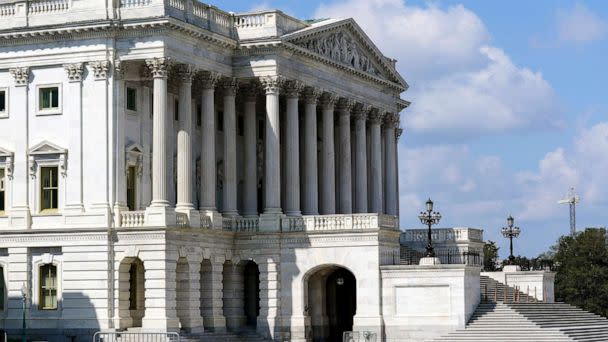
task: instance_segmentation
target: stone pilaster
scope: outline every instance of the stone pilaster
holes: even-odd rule
[[[368,213],[368,196],[367,192],[368,188],[367,179],[367,155],[366,132],[366,121],[368,112],[372,109],[367,105],[357,105],[354,110],[353,116],[355,120],[355,165],[354,169],[355,175],[354,192],[355,190],[355,205],[354,211],[357,213]]]
[[[69,96],[64,97],[65,101],[64,106],[64,112],[68,119],[68,125],[70,129],[70,135],[68,147],[69,151],[69,155],[70,173],[66,180],[66,206],[63,212],[70,213],[80,213],[84,211],[83,198],[83,163],[82,159],[83,155],[82,124],[82,78],[84,70],[83,63],[66,64],[64,66],[69,82],[67,88]]]
[[[373,213],[383,213],[383,178],[381,138],[381,123],[383,119],[384,112],[375,109],[371,111],[369,116],[370,124],[370,181],[371,201],[369,204],[369,211]]]
[[[397,196],[398,198],[397,179],[396,142],[395,130],[399,121],[399,115],[392,113],[388,113],[385,117],[384,121],[385,129],[385,189],[385,213],[391,215],[397,215]]]
[[[177,262],[174,260],[162,260],[159,255],[155,255],[155,260],[143,260],[145,272],[144,271],[145,281],[145,312],[142,321],[142,327],[148,331],[174,331],[179,329],[179,319],[177,318],[176,303],[176,270]]]
[[[280,315],[280,297],[279,270],[278,261],[271,258],[261,261],[258,265],[259,273],[260,306],[260,310],[257,322],[257,332],[266,338],[271,339],[275,337],[277,319]]]
[[[338,153],[339,157],[338,162],[339,185],[338,190],[339,195],[338,204],[338,212],[341,214],[348,214],[352,213],[352,181],[351,144],[350,123],[351,111],[355,103],[350,99],[342,98],[339,102],[338,107],[339,123],[338,127],[339,131],[338,142],[339,140]]]
[[[200,309],[203,317],[204,325],[206,329],[218,332],[226,331],[226,320],[223,311],[223,259],[214,259],[207,263],[203,263],[202,273],[204,277],[201,284],[202,293]]]
[[[303,135],[304,133],[304,155],[302,159],[304,166],[302,177],[302,210],[304,215],[319,215],[318,196],[319,198],[317,143],[317,103],[322,92],[318,89],[309,87],[304,92],[305,109]]]
[[[226,326],[229,331],[239,331],[245,326],[246,318],[244,308],[244,278],[243,267],[240,265],[236,265],[230,262],[224,264],[224,279],[223,302],[223,310],[226,321]]]
[[[188,302],[184,304],[187,311],[187,318],[186,322],[182,322],[182,325],[193,333],[202,333],[204,330],[204,322],[200,312],[201,294],[200,282],[201,260],[188,260],[188,283],[187,287],[188,295]]]
[[[244,180],[243,216],[254,217],[258,215],[258,209],[257,192],[258,186],[257,163],[257,136],[256,97],[257,93],[254,85],[250,85],[245,91],[244,102],[244,165],[247,175]]]
[[[300,94],[304,87],[304,83],[297,81],[288,81],[285,85],[286,106],[285,127],[285,160],[283,164],[285,168],[285,202],[283,206],[286,215],[293,216],[301,215],[300,206],[300,180],[299,145],[299,113],[298,104]]]
[[[321,97],[322,115],[322,149],[320,189],[321,189],[320,200],[320,213],[324,215],[335,214],[336,210],[335,159],[334,134],[334,126],[335,122],[334,115],[334,108],[338,98],[337,94],[326,93]]]
[[[233,78],[222,81],[223,97],[223,116],[224,156],[224,167],[223,208],[223,215],[231,217],[238,216],[237,203],[237,175],[236,152],[236,133],[237,128],[235,102],[236,93],[238,88],[238,84],[236,79]]]
[[[126,166],[125,149],[126,145],[125,141],[126,137],[126,112],[125,108],[126,82],[124,79],[125,66],[123,62],[117,60],[114,65],[115,69],[113,74],[114,88],[114,97],[115,101],[114,105],[115,117],[116,122],[114,126],[116,131],[115,160],[115,165],[116,173],[114,181],[115,187],[115,192],[114,211],[119,218],[119,212],[128,210],[127,205]]]
[[[179,130],[177,136],[177,196],[176,211],[187,213],[189,218],[198,217],[197,215],[193,215],[194,207],[192,197],[192,180],[193,176],[192,165],[192,160],[193,156],[192,149],[192,136],[193,132],[192,109],[192,84],[193,72],[190,66],[186,65],[182,65],[179,69],[178,74],[180,82],[179,85]]]
[[[14,151],[12,189],[11,193],[10,226],[16,229],[26,229],[31,227],[31,214],[29,204],[29,179],[28,162],[27,158],[29,146],[29,123],[28,102],[29,79],[30,71],[28,67],[10,68],[10,73],[13,77],[13,86],[10,91],[11,120],[16,120],[17,123],[15,127],[20,127],[25,134],[16,134],[14,137]]]

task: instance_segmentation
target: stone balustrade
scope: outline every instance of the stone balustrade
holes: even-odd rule
[[[145,211],[124,211],[120,213],[120,227],[140,227],[144,226],[145,215]]]
[[[433,242],[465,241],[470,241],[483,242],[483,230],[474,228],[462,227],[455,227],[453,228],[444,228],[432,229],[432,236]],[[427,242],[427,229],[411,229],[402,233],[401,240],[402,243],[411,242]]]
[[[176,225],[181,228],[185,228],[189,226],[189,222],[188,215],[184,213],[176,213]]]

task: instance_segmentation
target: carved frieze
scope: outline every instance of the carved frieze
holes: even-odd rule
[[[294,44],[301,47],[331,59],[350,66],[355,69],[377,76],[381,76],[381,74],[356,40],[344,31],[334,31],[321,36],[317,36],[304,40],[294,42]]]

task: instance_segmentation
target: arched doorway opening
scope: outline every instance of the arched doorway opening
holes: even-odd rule
[[[212,327],[214,327],[213,312],[213,279],[212,274],[213,270],[212,265],[210,260],[207,259],[202,261],[201,265],[200,274],[200,314],[203,319],[203,324],[206,330],[213,330]]]
[[[177,262],[176,269],[176,312],[182,328],[186,330],[190,328],[190,282],[189,267],[187,259],[183,257],[180,257]]]
[[[259,269],[257,264],[252,261],[248,261],[244,267],[244,306],[247,326],[257,327],[257,318],[259,315],[260,309],[259,276]]]
[[[352,272],[342,267],[334,265],[329,265],[317,269],[305,279],[304,289],[306,294],[305,303],[305,314],[310,317],[307,329],[309,337],[314,341],[318,342],[341,341],[343,332],[353,330],[353,320],[356,313],[356,279]]]
[[[123,329],[137,327],[141,327],[145,311],[145,279],[144,277],[145,271],[143,262],[138,258],[129,257],[122,260],[119,267],[119,282],[120,286],[119,305],[120,328]]]

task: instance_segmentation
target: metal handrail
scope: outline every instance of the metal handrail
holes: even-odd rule
[[[102,331],[94,333],[93,342],[180,342],[180,335],[176,332],[119,332],[121,331],[113,332],[100,332]]]

